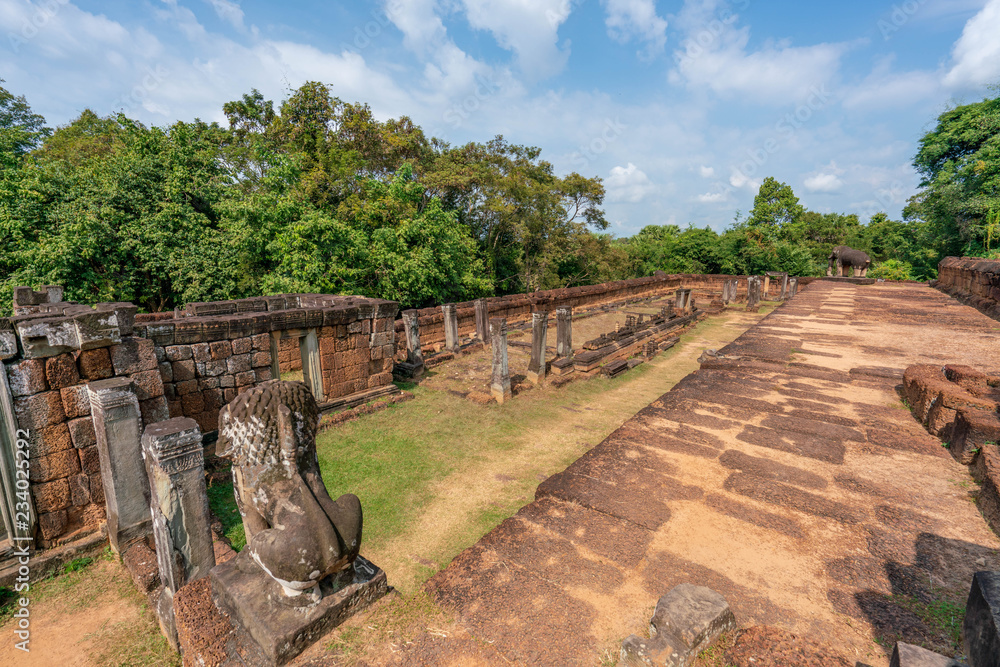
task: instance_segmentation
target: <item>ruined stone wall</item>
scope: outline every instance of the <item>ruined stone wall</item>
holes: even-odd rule
[[[939,264],[939,274],[937,280],[930,284],[935,287],[964,303],[995,319],[1000,320],[1000,261],[963,257],[946,257]]]
[[[302,358],[298,341],[291,338],[284,338],[279,341],[278,346],[278,361],[281,374],[282,373],[300,371],[302,370]]]
[[[225,302],[190,304],[178,312],[138,315],[132,304],[99,304],[94,307],[60,301],[63,290],[51,287],[38,293],[22,287],[15,294],[15,318],[0,318],[0,370],[6,373],[17,427],[29,431],[29,483],[39,525],[39,546],[46,548],[95,530],[106,517],[103,485],[87,383],[115,377],[129,377],[139,402],[143,426],[179,416],[194,418],[204,433],[217,429],[219,410],[241,391],[272,378],[274,350],[293,346],[297,354],[300,337],[311,334],[324,396],[321,403],[392,384],[393,330],[396,302],[324,295],[285,295]]]
[[[542,307],[554,312],[559,307],[589,308],[611,303],[630,301],[666,294],[675,290],[679,287],[717,290],[721,293],[724,281],[728,279],[741,279],[740,287],[745,291],[745,279],[738,276],[690,274],[662,274],[654,276],[587,286],[541,291],[530,294],[519,294],[487,298],[489,317],[505,317],[508,323],[524,322],[530,320],[532,311]],[[421,345],[432,349],[444,343],[444,320],[441,308],[437,306],[418,310]],[[475,320],[474,301],[456,303],[460,335],[468,337],[475,333]],[[396,334],[397,354],[405,355],[405,339],[402,322],[398,321],[395,328]]]

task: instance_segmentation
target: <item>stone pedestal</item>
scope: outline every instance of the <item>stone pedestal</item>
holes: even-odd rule
[[[488,301],[485,299],[478,299],[474,301],[475,315],[476,336],[483,344],[489,344],[490,337],[489,332]]]
[[[971,667],[1000,667],[1000,572],[981,571],[974,574],[967,605],[963,628],[964,649]]]
[[[106,502],[107,524],[110,546],[119,555],[132,543],[146,538],[152,531],[150,508],[150,490],[141,450],[142,425],[139,404],[131,381],[127,378],[114,378],[90,383],[88,387]]]
[[[160,580],[163,586],[157,605],[157,612],[161,628],[173,647],[178,650],[177,635],[173,609],[173,595],[188,582],[206,576],[215,565],[210,516],[204,473],[204,463],[201,433],[196,421],[189,418],[175,418],[148,426],[142,437],[142,447],[151,493],[150,505]]]
[[[291,660],[333,628],[367,607],[387,593],[386,573],[359,555],[350,568],[321,582],[322,599],[310,605],[298,606],[282,592],[281,587],[252,560],[245,550],[235,558],[212,569],[211,576],[213,600],[217,606],[231,617],[238,631],[244,631],[258,644],[272,665],[283,665]]]
[[[679,288],[675,294],[675,301],[674,305],[676,310],[685,313],[689,311],[691,307],[691,289]]]
[[[445,304],[441,306],[444,317],[445,346],[448,351],[455,352],[459,351],[459,338],[457,312],[455,304]]]
[[[556,319],[557,329],[556,336],[557,340],[556,347],[556,354],[557,358],[561,358],[572,357],[573,353],[572,336],[572,308],[566,307],[556,309]]]
[[[421,376],[425,370],[421,347],[417,310],[410,309],[402,313],[406,341],[407,359],[400,365],[408,376],[416,378]]]
[[[544,381],[546,373],[546,346],[547,334],[548,312],[532,312],[532,341],[531,354],[527,374],[528,379],[537,385]]]
[[[500,404],[512,398],[507,349],[507,330],[505,318],[491,318],[490,323],[490,328],[492,352],[492,366],[491,393]]]

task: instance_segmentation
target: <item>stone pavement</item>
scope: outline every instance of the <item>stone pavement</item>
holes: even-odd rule
[[[836,647],[846,658],[875,666],[888,665],[888,650],[874,641],[877,636],[940,647],[941,636],[913,611],[931,600],[950,597],[964,603],[973,571],[1000,568],[1000,541],[988,529],[969,496],[974,487],[967,472],[911,416],[896,392],[906,366],[916,363],[960,363],[991,371],[1000,368],[996,351],[1000,324],[923,285],[857,286],[817,280],[783,305],[566,469],[539,485],[535,500],[473,545],[427,583],[427,588],[465,631],[448,636],[422,635],[394,657],[396,664],[480,664],[583,665],[613,664],[622,638],[643,631],[658,597],[681,582],[706,586],[726,596],[740,626],[771,625]]]

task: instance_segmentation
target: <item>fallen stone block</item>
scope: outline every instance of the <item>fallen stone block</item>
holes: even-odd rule
[[[971,667],[1000,667],[1000,572],[981,571],[974,574],[970,594],[968,599],[963,630],[964,648]]]
[[[1000,441],[1000,419],[996,414],[979,410],[960,410],[957,415],[950,448],[951,454],[961,463],[968,465],[974,463],[977,454],[987,445],[994,445]]]
[[[660,598],[650,622],[650,640],[633,635],[623,640],[620,657],[623,665],[636,666],[654,665],[668,667],[686,667],[721,634],[736,627],[735,618],[725,599],[719,594],[707,588],[690,584],[681,584]]]
[[[953,659],[914,645],[898,642],[894,648],[891,660],[890,667],[968,667]]]

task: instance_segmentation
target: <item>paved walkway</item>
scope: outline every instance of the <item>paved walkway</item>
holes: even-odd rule
[[[876,635],[942,646],[948,639],[920,618],[921,606],[938,599],[965,600],[973,571],[1000,568],[1000,543],[986,526],[969,496],[974,487],[965,469],[909,415],[895,391],[906,366],[915,363],[962,363],[990,371],[1000,368],[997,352],[1000,324],[927,287],[915,285],[849,286],[820,280],[720,352],[726,357],[708,362],[575,463],[539,486],[535,500],[463,553],[426,585],[435,598],[454,614],[463,631],[446,637],[424,635],[396,656],[400,664],[478,664],[579,665],[613,664],[621,638],[644,630],[658,596],[684,581],[711,587],[727,597],[741,626],[769,624],[834,645],[848,658],[878,667],[889,663]]]

